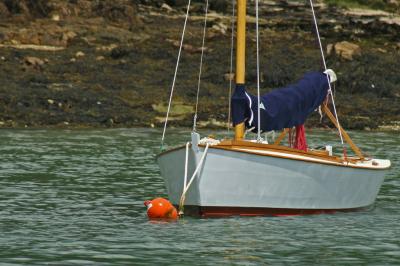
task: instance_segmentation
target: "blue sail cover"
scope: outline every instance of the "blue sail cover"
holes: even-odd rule
[[[326,97],[329,86],[326,74],[319,72],[312,72],[307,74],[296,84],[290,85],[289,87],[277,89],[261,96],[260,111],[261,131],[279,130],[285,128],[289,128],[304,124],[307,116],[319,107]],[[258,117],[257,106],[257,97],[248,93],[243,84],[238,84],[232,97],[232,114],[234,126],[245,121],[247,128],[255,127],[255,132],[257,129]]]

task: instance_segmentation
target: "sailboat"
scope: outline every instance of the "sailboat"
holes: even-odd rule
[[[367,208],[374,203],[387,172],[391,165],[390,160],[373,158],[361,151],[340,124],[337,115],[331,85],[337,78],[334,72],[326,67],[313,4],[310,0],[325,71],[308,73],[297,83],[282,89],[278,89],[261,96],[259,90],[259,75],[258,79],[258,92],[256,96],[247,92],[245,82],[246,0],[237,0],[236,43],[236,88],[231,98],[234,138],[226,139],[201,138],[194,128],[189,142],[181,146],[164,151],[156,157],[167,188],[169,199],[174,205],[179,206],[180,214],[207,216],[221,216],[240,215],[244,216],[267,215],[273,216],[330,213],[341,211],[353,211]],[[304,123],[309,114],[318,109],[328,117],[338,130],[343,147],[343,154],[333,154],[331,145],[318,150],[307,147],[304,130]],[[262,132],[276,131],[280,130],[281,134],[271,143],[261,137]],[[245,132],[250,130],[258,134],[256,139],[245,139]],[[355,155],[348,157],[345,142],[349,145]],[[176,75],[175,71],[168,110],[170,108]],[[288,146],[282,145],[282,140],[289,135]],[[162,139],[164,139],[168,118],[168,111]],[[256,0],[256,15],[258,24],[258,0]],[[185,29],[190,5],[189,1],[184,28]],[[180,43],[182,48],[184,32]],[[180,48],[176,70],[179,62]]]

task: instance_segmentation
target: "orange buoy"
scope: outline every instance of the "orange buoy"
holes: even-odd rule
[[[176,208],[167,200],[163,198],[158,198],[151,200],[147,200],[143,203],[147,208],[147,214],[149,219],[169,219],[174,220],[178,218],[178,214]]]

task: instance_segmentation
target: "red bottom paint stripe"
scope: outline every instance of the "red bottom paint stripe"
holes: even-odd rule
[[[240,216],[273,216],[277,217],[288,216],[316,215],[321,214],[333,214],[337,212],[350,212],[366,210],[367,207],[356,208],[342,209],[295,209],[273,208],[260,208],[238,207],[219,207],[211,206],[213,207],[201,206],[185,206],[184,209],[185,215],[193,216],[210,217],[217,217]]]

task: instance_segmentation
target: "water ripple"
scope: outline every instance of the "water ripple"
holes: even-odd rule
[[[400,218],[400,167],[399,135],[391,133],[373,133],[349,132],[367,153],[392,159],[393,167],[386,178],[373,210],[363,212],[296,217],[270,218],[266,217],[214,219],[197,219],[188,217],[173,223],[149,222],[146,217],[143,200],[159,196],[166,196],[164,184],[155,161],[155,156],[160,150],[160,134],[159,130],[139,129],[114,129],[110,130],[0,130],[0,149],[0,262],[4,265],[150,265],[158,263],[162,265],[218,265],[222,264],[245,265],[286,265],[290,264],[311,265],[348,265],[353,264],[400,265],[400,248],[398,222]],[[310,145],[319,145],[317,135],[321,135],[324,142],[332,143],[336,149],[341,149],[335,133],[312,131],[309,140]],[[167,143],[171,145],[181,144],[189,139],[189,131],[174,129],[168,135]],[[221,136],[226,136],[228,132],[217,132]]]

